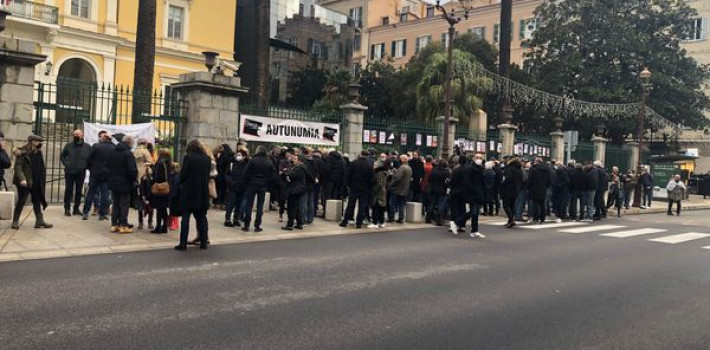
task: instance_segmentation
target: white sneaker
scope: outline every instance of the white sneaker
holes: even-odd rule
[[[458,228],[454,221],[450,221],[449,225],[450,229],[450,230],[455,236],[458,235]]]
[[[554,221],[557,223],[561,223],[562,221],[562,219],[560,218],[558,218]]]
[[[483,239],[487,237],[485,235],[478,232],[472,232],[470,235],[471,238],[478,238]]]
[[[383,224],[379,224],[379,228],[385,228],[386,227],[385,223],[381,223]]]
[[[640,209],[646,209],[646,206],[642,205],[641,204]]]
[[[369,224],[367,227],[372,229],[377,228],[380,226],[376,224]]]

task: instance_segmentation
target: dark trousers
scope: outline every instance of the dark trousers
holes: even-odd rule
[[[681,211],[681,201],[679,200],[677,201],[669,200],[668,205],[668,213],[670,214],[672,213],[672,209],[674,202],[676,205],[676,211],[677,215],[680,215]]]
[[[295,194],[290,194],[287,199],[288,203],[287,205],[288,209],[287,214],[287,220],[286,227],[293,227],[295,221],[296,226],[303,226],[303,221],[300,215],[299,205],[301,197],[304,194],[300,194],[294,195]]]
[[[546,217],[546,213],[545,198],[539,199],[541,198],[537,198],[533,199],[533,201],[534,205],[533,206],[533,213],[532,217],[534,221],[544,222]]]
[[[341,190],[340,191],[341,185],[340,181],[328,181],[324,184],[323,189],[324,199],[326,200],[337,199],[342,199]]]
[[[365,189],[351,188],[348,198],[348,202],[347,206],[343,220],[343,223],[347,224],[347,222],[353,219],[354,215],[355,208],[356,202],[358,205],[358,211],[356,221],[356,226],[361,226],[364,219],[368,211],[369,205],[369,192]]]
[[[567,218],[567,210],[569,205],[569,201],[570,193],[565,189],[558,189],[553,191],[552,202],[553,210],[556,216],[561,219]]]
[[[263,208],[265,200],[265,190],[248,190],[246,194],[246,205],[244,209],[244,227],[248,229],[251,222],[252,210],[254,203],[255,196],[257,204],[256,211],[256,218],[254,222],[254,227],[261,227],[262,221],[263,212]]]
[[[606,217],[607,213],[606,206],[604,200],[604,193],[607,191],[598,190],[596,191],[595,200],[595,206],[596,212],[595,216],[598,217]]]
[[[157,208],[156,211],[156,229],[160,229],[167,230],[167,219],[168,213],[167,208]]]
[[[225,221],[238,221],[244,217],[244,212],[243,203],[245,196],[245,192],[240,192],[230,191],[227,195],[226,209],[225,214]]]
[[[111,221],[113,226],[117,226],[128,227],[128,215],[130,207],[131,192],[124,193],[112,192],[113,200],[114,200]]]
[[[311,222],[312,221],[318,211],[318,207],[321,202],[322,188],[321,184],[319,183],[314,186],[314,188],[312,202],[313,211],[312,209],[313,216],[309,218]],[[323,208],[325,211],[325,206],[323,203]]]
[[[505,197],[505,196],[501,199],[503,199],[503,209],[506,214],[508,218],[508,222],[514,222],[515,218],[515,207],[516,197]]]
[[[426,221],[429,222],[435,219],[437,224],[441,224],[443,219],[447,196],[446,194],[435,194],[431,193],[430,196],[430,204],[427,210]]]
[[[451,194],[451,219],[453,220],[459,217],[464,214],[466,209],[465,204],[465,199],[463,193],[458,193],[454,194]]]
[[[31,194],[31,190],[30,188],[18,186],[18,197],[15,206],[13,214],[13,221],[18,222],[23,208],[28,198]],[[32,197],[33,210],[36,216],[42,213],[42,209],[40,199],[33,196]]]
[[[206,215],[207,211],[205,210],[195,210],[197,211],[184,210],[182,214],[180,236],[180,246],[187,246],[187,240],[189,232],[190,217],[191,213],[194,218],[195,218],[198,235],[200,239],[201,245],[207,245],[208,235],[208,223]]]
[[[142,203],[141,208],[138,209],[138,219],[141,224],[144,222],[144,217],[147,217],[148,222],[151,223],[153,222],[153,211],[151,207],[151,210],[147,213],[148,214],[144,213],[143,206],[145,206],[145,204],[143,204]]]
[[[374,205],[372,208],[373,215],[372,220],[373,218],[372,223],[375,224],[384,224],[385,220],[385,213],[384,215],[385,210],[385,206]]]
[[[466,226],[466,222],[471,218],[471,232],[478,232],[479,229],[478,220],[481,205],[477,202],[469,202],[470,207],[468,213],[463,213],[465,214],[459,216],[455,221],[455,223],[457,226],[462,228]]]
[[[389,197],[390,202],[388,208],[388,219],[393,222],[395,217],[395,212],[399,212],[398,221],[403,222],[405,218],[405,213],[407,201],[406,196],[402,196],[396,195],[390,192]]]
[[[90,211],[91,207],[92,201],[95,201],[96,194],[99,194],[99,216],[103,217],[107,215],[110,202],[109,196],[108,181],[98,181],[94,179],[90,179],[89,188],[88,192],[86,196],[83,211],[83,215],[88,215]]]
[[[585,215],[585,211],[587,200],[587,192],[583,190],[576,190],[572,192],[571,200],[569,207],[569,214],[571,218],[576,218],[579,213],[578,219],[584,219]]]
[[[412,200],[414,202],[420,202],[422,201],[422,197],[421,186],[419,180],[414,179],[411,184]]]
[[[81,201],[83,185],[85,176],[84,173],[78,174],[73,174],[65,173],[65,180],[64,203],[64,207],[66,211],[70,210],[73,196],[73,209],[78,212]]]

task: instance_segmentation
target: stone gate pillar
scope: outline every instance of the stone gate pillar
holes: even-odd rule
[[[436,119],[438,126],[438,138],[437,153],[440,157],[444,152],[444,141],[443,143],[445,132],[445,116],[441,116]],[[455,142],[456,130],[456,126],[459,120],[458,118],[450,117],[449,131],[449,135],[448,154],[453,156],[453,151]]]
[[[193,72],[180,75],[180,82],[171,85],[171,88],[178,92],[186,102],[186,121],[181,128],[180,141],[183,145],[195,139],[200,140],[212,148],[222,143],[237,144],[239,133],[239,96],[248,92],[248,88],[241,86],[240,78],[226,76],[209,72]]]
[[[349,154],[351,159],[355,159],[363,149],[364,112],[369,108],[359,103],[360,90],[361,86],[358,84],[352,83],[348,85],[348,95],[351,101],[339,107],[343,112],[343,124],[341,132],[342,134],[342,154]]]
[[[563,124],[563,119],[559,117],[554,118],[555,130],[549,134],[551,138],[551,149],[550,158],[560,162],[565,163],[565,150],[564,133],[561,129]]]
[[[627,171],[632,170],[637,171],[637,166],[638,168],[640,154],[639,147],[639,143],[635,141],[628,141],[627,144],[629,148],[630,152],[629,162],[627,165]]]
[[[503,110],[503,118],[504,122],[497,126],[499,133],[499,141],[502,145],[502,155],[512,155],[514,151],[515,139],[515,133],[518,127],[511,122],[512,118],[513,109],[509,107],[505,107]]]
[[[592,137],[592,140],[594,144],[594,160],[597,161],[601,161],[604,166],[605,164],[606,145],[608,141],[608,140],[602,136],[596,136]]]

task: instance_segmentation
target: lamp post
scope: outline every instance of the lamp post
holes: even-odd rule
[[[443,133],[444,131],[442,146],[442,158],[449,158],[449,148],[451,140],[449,138],[450,127],[452,114],[451,99],[451,83],[453,76],[453,41],[455,33],[455,25],[459,23],[462,19],[468,19],[469,7],[465,4],[470,2],[472,0],[459,0],[458,2],[463,4],[464,9],[463,16],[456,16],[455,10],[448,10],[441,4],[441,0],[437,0],[436,3],[435,8],[443,13],[443,17],[449,23],[448,34],[447,62],[445,77],[444,128]]]
[[[652,74],[646,66],[643,71],[639,73],[639,75],[642,91],[638,119],[636,136],[638,144],[638,159],[636,167],[637,169],[637,176],[639,176],[639,181],[638,181],[634,191],[634,199],[632,207],[641,207],[641,199],[643,188],[640,182],[640,176],[643,169],[642,167],[643,159],[643,140],[646,109],[646,103],[651,90],[652,90],[652,85],[650,81]]]

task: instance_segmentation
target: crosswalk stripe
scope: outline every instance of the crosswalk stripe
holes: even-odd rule
[[[679,234],[668,236],[652,239],[648,240],[651,241],[669,244],[674,244],[710,237],[710,234],[694,232]]]
[[[613,225],[598,225],[600,226],[580,227],[561,230],[558,232],[569,233],[585,233],[597,231],[602,231],[623,228],[627,226]]]
[[[603,236],[617,238],[624,238],[637,236],[641,235],[657,233],[666,232],[666,229],[648,228],[641,228],[643,229],[638,229],[622,231],[615,232],[602,234],[600,235]]]
[[[499,226],[503,226],[507,224],[509,222],[505,221],[481,221],[478,223],[484,225]]]
[[[579,222],[563,222],[559,223],[554,223],[546,224],[538,225],[540,224],[523,225],[519,226],[519,227],[527,229],[532,229],[534,230],[547,229],[565,227],[576,226],[581,225],[585,225],[585,223]]]

